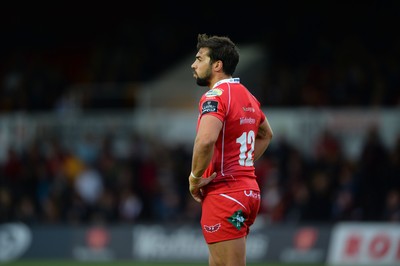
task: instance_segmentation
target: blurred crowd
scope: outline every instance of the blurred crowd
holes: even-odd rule
[[[0,222],[21,221],[30,224],[64,224],[71,225],[100,223],[105,224],[117,224],[141,222],[197,222],[200,215],[200,205],[192,199],[188,192],[187,181],[191,163],[191,150],[187,147],[168,147],[155,140],[133,134],[122,150],[116,138],[110,135],[99,140],[89,134],[75,147],[64,147],[58,139],[38,139],[20,153],[10,147],[6,160],[0,166]],[[400,222],[400,135],[395,146],[387,148],[382,142],[378,128],[372,128],[363,143],[363,147],[357,159],[348,159],[343,153],[340,141],[329,131],[323,132],[316,141],[312,155],[305,155],[284,139],[277,137],[267,152],[256,164],[259,183],[262,189],[262,202],[260,220],[270,223],[331,223],[339,221],[377,221]]]
[[[279,1],[266,8],[256,8],[252,5],[240,7],[243,16],[248,13],[249,17],[239,21],[214,20],[220,13],[221,8],[212,8],[202,15],[209,17],[193,21],[188,17],[194,10],[174,16],[176,7],[167,2],[156,7],[150,2],[145,5],[150,15],[158,8],[160,12],[144,22],[142,17],[133,15],[131,9],[112,11],[112,6],[106,5],[98,12],[73,10],[65,17],[51,9],[42,16],[28,9],[26,13],[18,8],[18,17],[7,11],[1,24],[5,25],[2,42],[0,72],[0,115],[23,111],[28,113],[62,111],[72,109],[91,111],[98,109],[134,109],[136,105],[136,85],[157,78],[185,56],[194,54],[197,33],[227,34],[240,45],[250,42],[260,43],[265,49],[267,57],[264,67],[251,69],[251,77],[261,78],[261,88],[252,88],[264,107],[400,108],[400,37],[392,31],[398,19],[398,1],[378,1],[372,4],[349,5],[336,3],[294,2],[288,7],[286,1]],[[63,144],[60,138],[40,137],[21,150],[11,146],[0,166],[0,222],[21,221],[32,224],[130,223],[140,221],[198,221],[201,207],[188,195],[187,180],[191,162],[191,147],[168,147],[158,140],[136,135],[133,131],[130,140],[121,151],[120,140],[112,135],[102,138],[89,135],[73,147]],[[258,180],[262,189],[261,219],[271,223],[357,221],[400,221],[400,138],[393,147],[386,147],[381,140],[379,129],[371,128],[357,159],[346,157],[339,139],[331,131],[322,132],[311,154],[304,154],[281,136],[277,136],[264,156],[257,163]],[[237,5],[227,6],[221,3],[222,7],[237,12]],[[246,20],[246,31],[240,30]],[[207,21],[211,23],[205,33]]]

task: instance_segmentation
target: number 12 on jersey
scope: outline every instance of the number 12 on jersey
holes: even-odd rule
[[[240,144],[239,164],[242,166],[253,166],[253,156],[255,140],[255,135],[254,131],[250,130],[249,132],[243,132],[243,133],[240,137],[236,139],[236,143]]]

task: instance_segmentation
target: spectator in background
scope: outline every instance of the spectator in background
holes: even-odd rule
[[[270,169],[268,177],[260,177],[264,182],[261,191],[262,191],[261,198],[262,199],[261,203],[261,207],[260,211],[267,220],[268,222],[273,223],[278,223],[282,220],[284,211],[283,206],[283,189],[279,182],[278,169]]]
[[[131,224],[137,221],[141,213],[143,208],[143,204],[142,201],[134,190],[128,187],[124,187],[126,188],[122,188],[122,191],[120,195],[120,202],[118,207],[118,211],[119,217],[120,218],[122,222]]]
[[[118,215],[118,205],[120,201],[122,201],[121,197],[121,193],[118,193],[111,188],[105,186],[103,191],[98,202],[94,208],[93,212],[94,214],[91,222],[97,222],[103,224],[112,224],[116,223],[121,222],[120,217]]]
[[[311,177],[309,182],[310,194],[310,198],[308,204],[308,208],[310,211],[307,218],[308,221],[321,222],[327,222],[331,219],[332,203],[332,181],[327,172],[320,170],[316,170],[311,173]]]
[[[99,154],[99,149],[100,143],[98,143],[93,133],[86,133],[81,141],[78,142],[76,146],[76,153],[77,155],[80,159],[88,164],[93,164],[97,161]]]
[[[315,150],[315,156],[316,164],[323,168],[332,168],[337,167],[342,157],[342,151],[340,143],[337,137],[333,134],[331,129],[324,129],[316,141]]]
[[[5,223],[11,221],[14,217],[14,209],[15,209],[13,205],[14,200],[13,198],[13,194],[10,190],[8,186],[1,185],[0,190],[0,223]]]
[[[389,191],[388,192],[385,199],[385,204],[383,208],[383,213],[382,217],[383,221],[386,221],[396,223],[400,222],[400,195],[399,188],[394,188]]]
[[[390,176],[389,154],[387,149],[383,143],[380,134],[378,126],[371,126],[364,141],[359,160],[358,170],[356,174],[357,181],[360,187],[360,196],[358,204],[360,203],[363,214],[363,220],[368,221],[379,219],[381,216],[382,208],[385,204],[385,199]]]
[[[92,208],[97,204],[99,199],[100,199],[103,192],[104,188],[102,177],[98,170],[88,163],[84,163],[84,167],[80,173],[79,172],[75,180],[75,188],[77,193],[83,200],[86,204]]]
[[[10,146],[7,153],[7,157],[2,165],[1,178],[3,183],[6,185],[10,186],[14,193],[17,188],[20,184],[21,180],[23,164],[21,156],[18,153],[15,148],[11,147]]]
[[[38,213],[36,209],[34,199],[27,195],[23,195],[16,203],[15,217],[17,221],[30,225],[37,224],[35,223],[39,222],[39,218]]]
[[[284,199],[285,205],[284,221],[288,223],[299,224],[308,221],[309,214],[312,210],[309,209],[310,191],[306,184],[301,181],[295,183],[291,183],[289,188],[287,189],[288,191],[285,195]]]
[[[399,133],[393,147],[390,151],[390,178],[388,186],[388,189],[395,188],[396,188],[400,190],[400,143],[400,135]]]
[[[345,221],[358,220],[362,217],[358,217],[357,214],[356,198],[358,194],[358,188],[354,178],[354,166],[351,162],[346,162],[342,164],[338,173],[337,180],[334,180],[332,204],[333,205],[332,212],[332,219],[335,221]]]

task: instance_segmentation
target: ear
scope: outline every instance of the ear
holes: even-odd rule
[[[223,66],[223,62],[221,60],[217,60],[219,61],[214,62],[214,67],[215,71],[221,71]]]

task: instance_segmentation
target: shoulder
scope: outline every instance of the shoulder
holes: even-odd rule
[[[204,94],[205,97],[209,98],[221,96],[225,91],[225,88],[221,86],[217,86],[219,87],[213,88],[211,89]]]
[[[228,91],[225,86],[220,86],[213,88],[208,91],[205,93],[204,94],[202,98],[202,101],[212,101],[225,102],[228,97]]]

